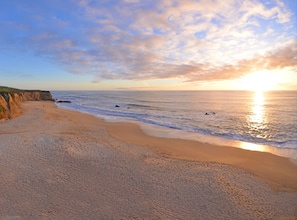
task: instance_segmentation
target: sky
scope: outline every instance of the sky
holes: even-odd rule
[[[64,90],[226,90],[297,90],[297,0],[150,0],[33,0],[2,0],[0,4],[0,85],[25,89]]]

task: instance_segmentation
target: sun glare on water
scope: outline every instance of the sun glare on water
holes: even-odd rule
[[[270,90],[276,90],[279,82],[280,77],[279,73],[273,71],[263,70],[262,71],[258,71],[247,75],[243,77],[241,81],[242,85],[242,89],[247,90],[258,91],[258,92]]]

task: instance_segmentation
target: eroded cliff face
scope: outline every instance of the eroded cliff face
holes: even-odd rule
[[[48,91],[37,91],[33,90],[35,91],[28,91],[8,92],[0,92],[0,121],[14,118],[20,115],[22,112],[20,104],[24,101],[54,101],[50,92]]]
[[[22,92],[21,93],[21,97],[22,101],[54,101],[50,92],[48,91],[24,91]]]

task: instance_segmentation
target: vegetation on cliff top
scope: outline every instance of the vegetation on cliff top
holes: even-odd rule
[[[4,92],[11,93],[20,92],[21,90],[13,88],[8,87],[0,86],[0,92]]]
[[[19,89],[13,88],[2,86],[0,86],[0,93],[3,92],[11,93],[22,92],[47,92],[49,91],[35,90],[29,90]]]
[[[12,95],[15,93],[28,92],[47,92],[49,91],[35,90],[26,90],[13,88],[2,86],[0,86],[0,93],[8,93]]]

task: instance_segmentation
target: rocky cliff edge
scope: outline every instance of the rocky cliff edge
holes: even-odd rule
[[[5,87],[0,87],[0,121],[14,118],[18,116],[22,113],[21,106],[21,102],[26,101],[54,101],[50,92],[49,91],[31,90],[23,90],[13,89]]]

